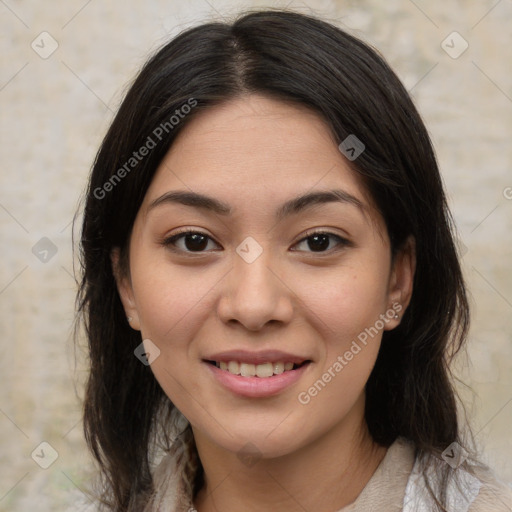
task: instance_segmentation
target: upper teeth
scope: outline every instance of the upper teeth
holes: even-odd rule
[[[223,370],[226,370],[233,374],[245,377],[257,376],[262,378],[269,377],[275,374],[279,374],[293,369],[294,363],[290,362],[269,362],[257,365],[249,363],[240,363],[236,361],[230,361],[228,362],[223,361],[219,362],[216,362],[216,366]]]

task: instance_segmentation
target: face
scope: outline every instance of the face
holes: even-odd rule
[[[385,224],[321,118],[302,107],[254,95],[240,98],[204,111],[184,128],[157,170],[135,221],[129,247],[129,275],[118,279],[119,291],[132,328],[139,330],[150,352],[153,343],[161,351],[150,367],[165,393],[191,423],[195,434],[222,448],[236,453],[250,441],[266,457],[285,455],[312,443],[364,410],[364,388],[377,357],[383,331],[397,326],[410,297],[414,264],[404,251],[392,265],[390,245]]]

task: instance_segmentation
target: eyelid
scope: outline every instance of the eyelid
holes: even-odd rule
[[[183,254],[196,255],[200,255],[205,254],[212,251],[200,251],[196,252],[190,251],[185,251],[181,249],[174,247],[174,243],[179,239],[183,237],[188,234],[199,234],[204,236],[213,241],[216,245],[221,245],[216,242],[214,238],[207,233],[199,229],[191,228],[181,228],[181,229],[169,236],[165,236],[160,243],[174,252],[178,252]]]
[[[345,247],[352,247],[355,245],[348,239],[326,229],[317,228],[309,230],[302,234],[299,240],[298,240],[292,245],[294,246],[306,241],[309,238],[315,235],[325,235],[338,240],[337,246],[336,248],[318,252],[312,251],[293,251],[296,252],[308,252],[312,254],[320,256],[325,255],[329,255]],[[186,251],[173,247],[173,244],[181,237],[188,234],[199,234],[204,236],[213,241],[215,244],[220,245],[207,233],[199,229],[191,228],[183,228],[169,236],[165,237],[160,243],[166,247],[170,247],[172,251],[186,254],[199,256],[210,252],[212,251]]]
[[[330,250],[322,252],[306,251],[311,254],[315,254],[319,255],[326,254],[324,255],[330,254],[344,247],[353,247],[354,245],[349,239],[345,237],[331,231],[327,229],[318,228],[314,228],[307,231],[300,236],[300,239],[293,245],[296,245],[303,242],[309,238],[315,235],[326,235],[330,237],[338,240],[337,248],[332,249],[328,249]]]

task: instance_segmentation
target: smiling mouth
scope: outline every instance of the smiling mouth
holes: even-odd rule
[[[236,361],[213,361],[209,360],[208,363],[215,366],[220,369],[228,372],[234,375],[238,375],[244,377],[254,377],[267,378],[287,372],[295,370],[311,362],[312,361],[306,360],[299,364],[295,364],[291,362],[283,362],[279,361],[275,362],[269,362],[258,364],[247,363]]]

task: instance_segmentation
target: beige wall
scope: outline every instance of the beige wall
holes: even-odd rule
[[[0,83],[1,126],[0,223],[1,230],[0,305],[1,358],[0,419],[0,510],[71,510],[87,478],[89,460],[81,433],[79,400],[84,373],[83,364],[75,368],[71,331],[75,285],[72,275],[71,221],[94,154],[121,98],[125,86],[150,52],[181,29],[213,16],[234,14],[241,8],[288,5],[289,1],[269,3],[204,0],[185,2],[164,0],[43,2],[12,0],[0,3],[1,58]],[[467,361],[461,375],[476,392],[475,398],[465,392],[478,441],[486,450],[486,459],[508,482],[512,482],[512,279],[512,72],[512,1],[457,1],[336,1],[308,0],[313,11],[336,22],[378,47],[411,91],[429,129],[437,151],[453,214],[463,243],[465,273],[470,289],[474,315]],[[30,456],[33,450],[44,440],[58,451],[58,459],[47,469],[41,469]],[[440,45],[451,32],[458,31],[470,46],[457,58],[450,57]],[[46,30],[58,44],[56,51],[44,60],[30,45],[43,55],[52,49],[49,37],[38,35]],[[447,40],[452,56],[465,43],[452,37]],[[44,236],[51,240],[36,247],[45,264],[31,250]],[[290,6],[308,12],[304,2],[292,2]],[[43,447],[46,459],[50,461],[50,449]]]

